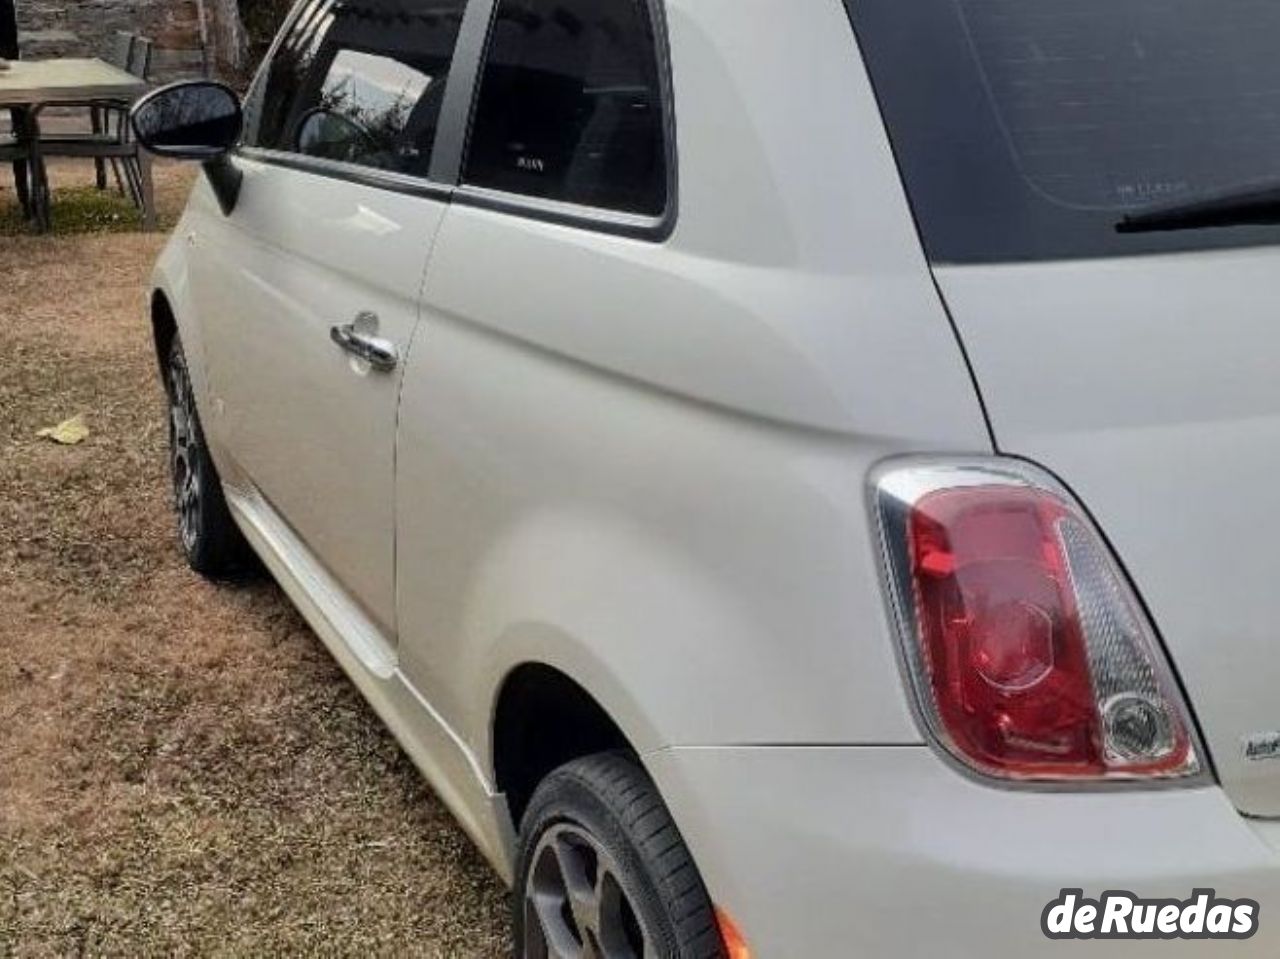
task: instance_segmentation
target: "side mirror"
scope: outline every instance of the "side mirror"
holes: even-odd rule
[[[228,153],[239,140],[243,126],[243,114],[239,98],[231,89],[219,83],[208,81],[185,81],[159,88],[140,99],[131,110],[130,120],[138,142],[149,151],[160,156],[199,161],[213,160]]]
[[[159,156],[201,161],[224,215],[232,214],[238,200],[243,176],[230,161],[228,154],[238,143],[243,129],[243,112],[239,96],[226,85],[210,81],[184,81],[159,88],[137,101],[130,113],[130,122],[136,138],[143,148]]]

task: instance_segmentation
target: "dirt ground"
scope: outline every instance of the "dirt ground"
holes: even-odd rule
[[[164,237],[126,233],[45,238],[0,235],[0,956],[357,954],[480,957],[502,956],[507,932],[505,895],[489,869],[273,583],[210,586],[185,569],[177,549],[166,484],[164,411],[145,321],[143,284]],[[81,446],[61,447],[36,437],[36,430],[83,413],[93,434]],[[170,222],[185,197],[190,170],[160,168],[160,199]],[[88,182],[83,170],[54,170],[59,185]],[[0,172],[0,218],[14,199],[9,181]]]

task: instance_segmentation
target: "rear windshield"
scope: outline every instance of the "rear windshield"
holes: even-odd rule
[[[1280,184],[1280,0],[846,0],[876,90],[926,247],[935,262],[981,262],[1105,256],[1280,242],[1280,227],[1232,227],[1172,233],[1119,234],[1114,226],[1127,211],[1248,183]]]

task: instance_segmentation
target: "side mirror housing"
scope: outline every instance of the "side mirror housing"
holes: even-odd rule
[[[184,81],[159,88],[138,100],[131,110],[130,121],[137,140],[145,149],[159,156],[198,161],[209,161],[225,155],[238,143],[243,127],[243,114],[239,96],[227,86],[213,81]]]
[[[239,141],[243,128],[243,112],[239,96],[227,86],[213,81],[183,81],[159,88],[137,101],[130,113],[131,127],[140,145],[150,152],[159,156],[202,162],[224,215],[230,215],[238,201],[242,176],[227,156]]]

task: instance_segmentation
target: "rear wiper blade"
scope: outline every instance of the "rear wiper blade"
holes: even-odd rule
[[[1138,210],[1125,216],[1114,228],[1121,233],[1133,233],[1182,230],[1235,226],[1280,224],[1280,185],[1259,186],[1255,184],[1202,195],[1189,200],[1161,204]]]

